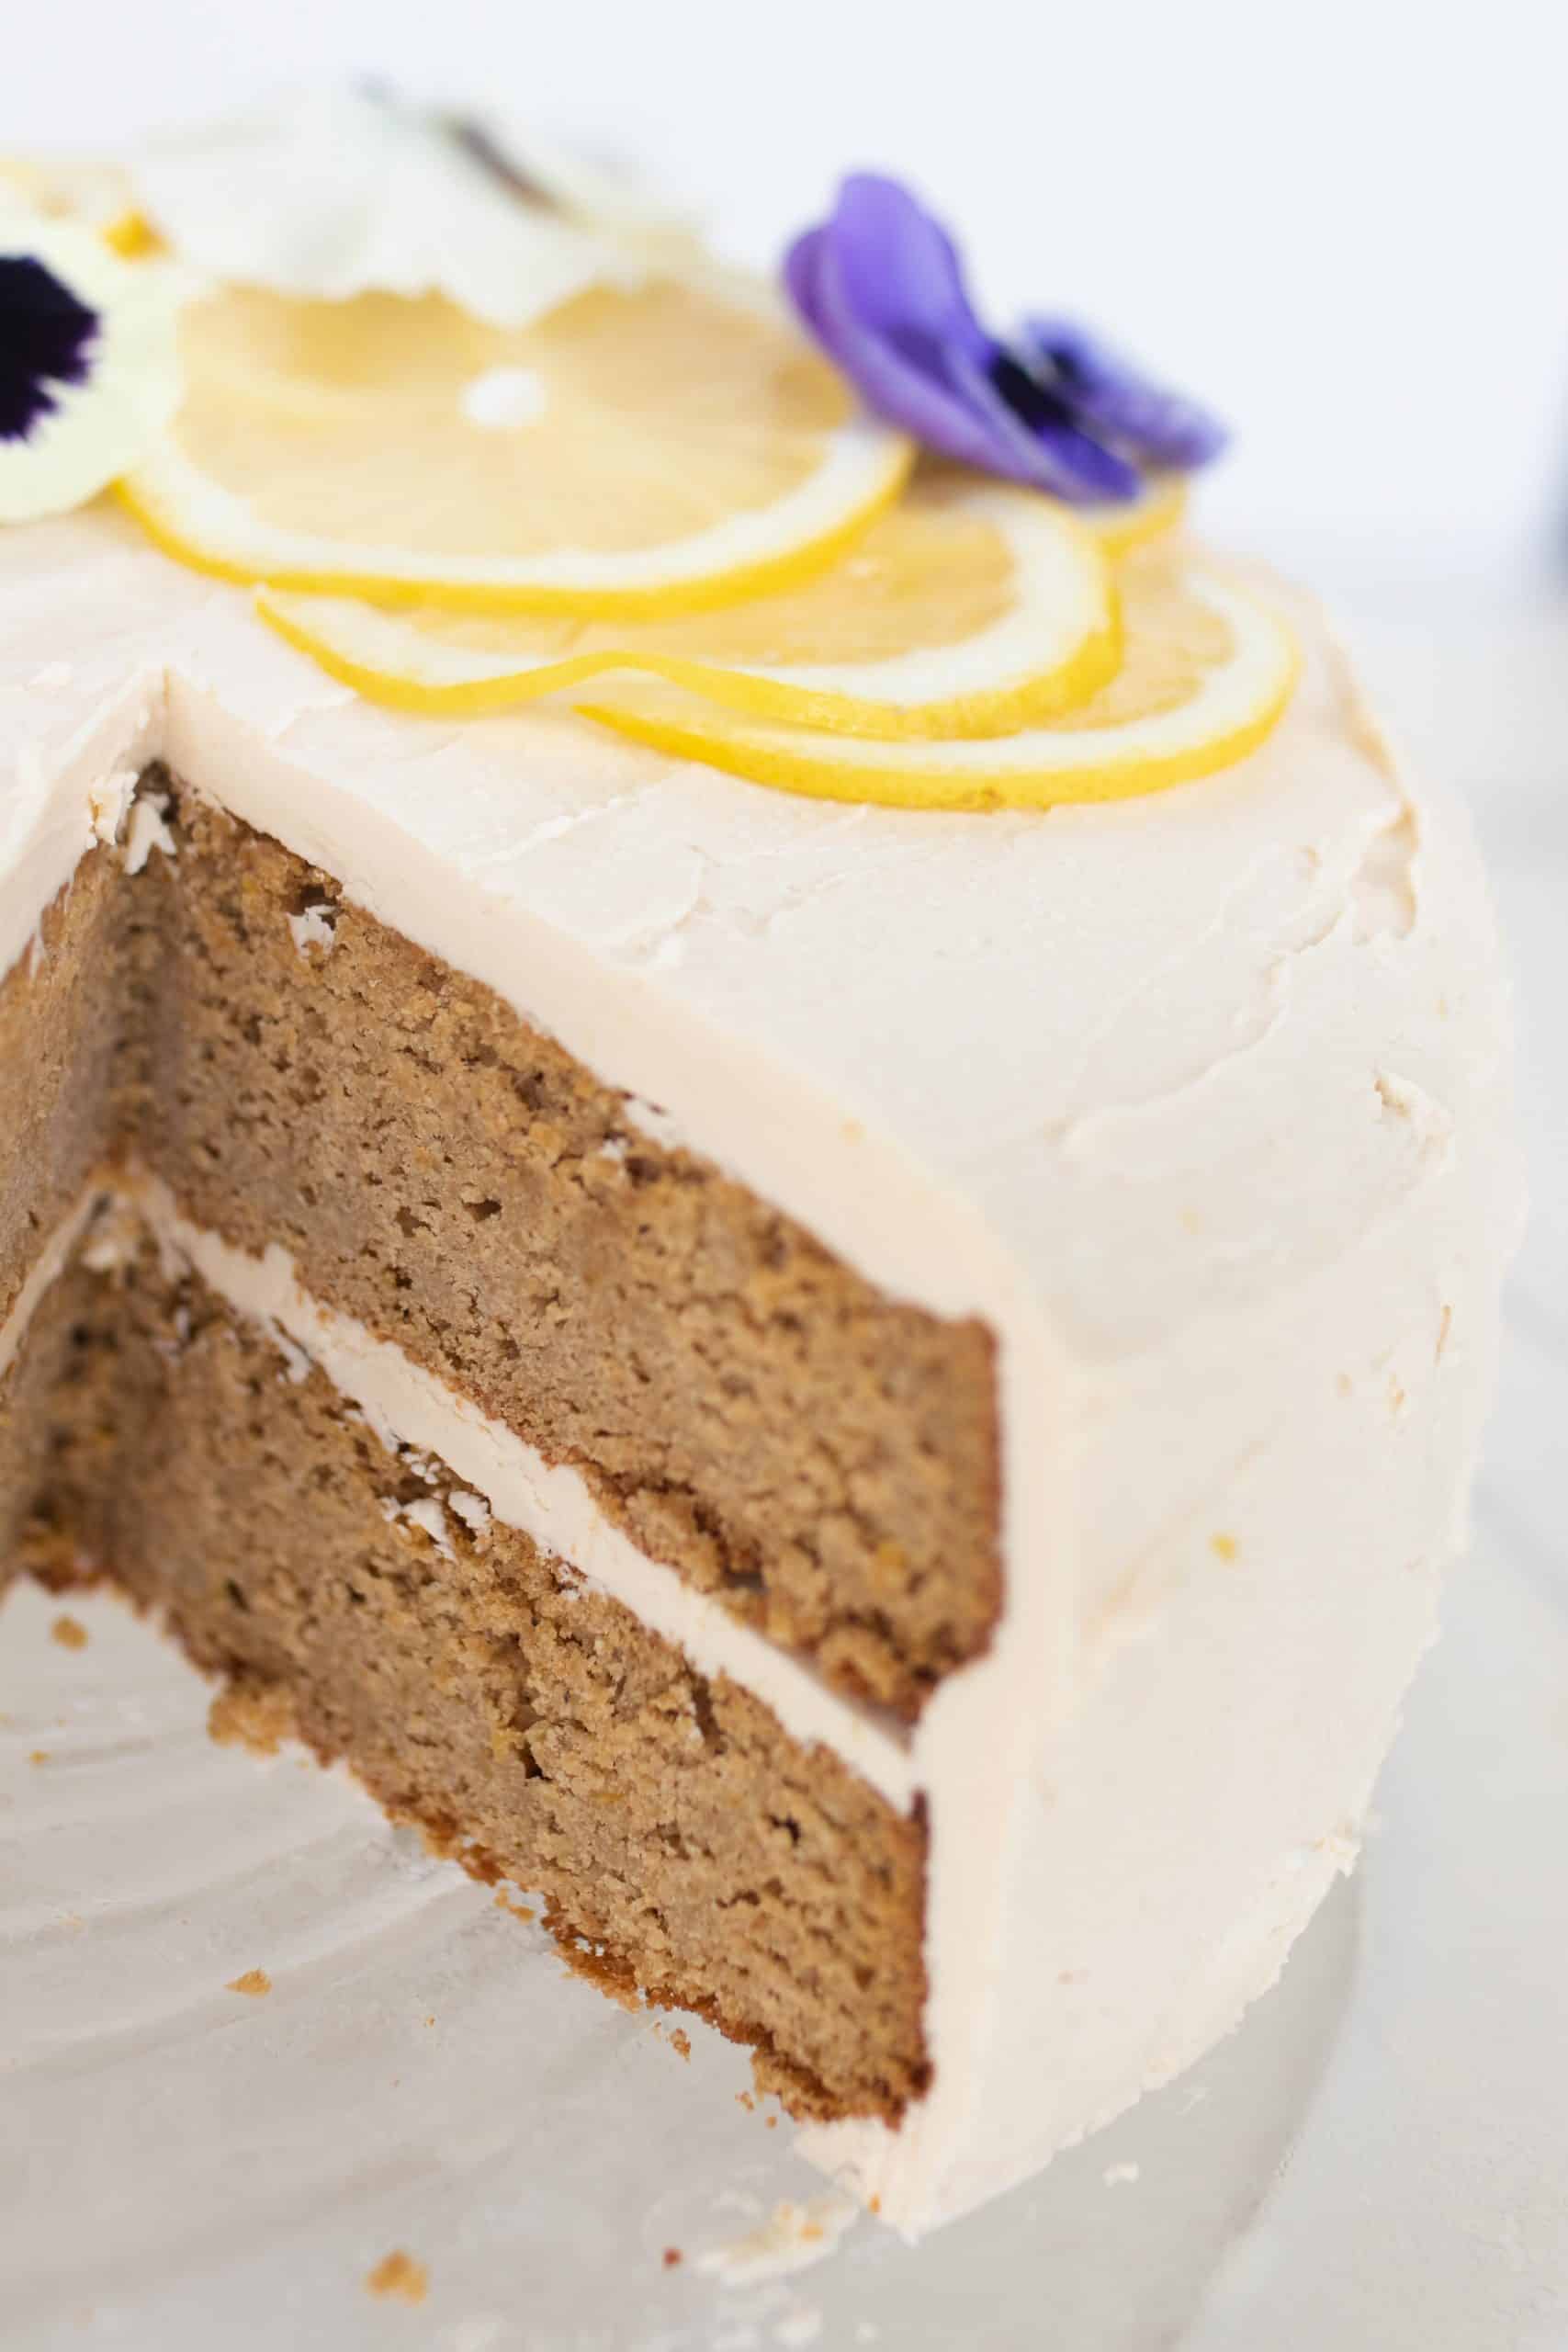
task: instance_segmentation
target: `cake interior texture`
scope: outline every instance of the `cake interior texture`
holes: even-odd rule
[[[370,1331],[587,1484],[599,1509],[634,1544],[852,1699],[911,1722],[944,1674],[985,1649],[999,1607],[998,1441],[990,1334],[889,1300],[756,1195],[651,1132],[652,1121],[485,989],[344,901],[328,876],[158,771],[142,778],[143,854],[90,853],[0,991],[0,1101],[16,1143],[0,1178],[0,1287],[12,1317],[63,1223],[125,1172],[165,1185],[185,1218],[253,1258],[281,1244],[311,1297]],[[724,1676],[699,1674],[677,1647],[462,1490],[444,1464],[378,1433],[314,1365],[159,1250],[126,1208],[100,1210],[34,1309],[6,1374],[0,1446],[6,1573],[109,1577],[153,1610],[230,1691],[224,1720],[261,1738],[294,1732],[479,1871],[538,1891],[570,1951],[650,1999],[692,2007],[756,2048],[761,2077],[803,2115],[897,2117],[925,2088],[924,1826]]]

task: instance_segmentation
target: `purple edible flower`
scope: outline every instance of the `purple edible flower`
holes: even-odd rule
[[[843,180],[830,219],[799,236],[784,256],[784,281],[802,321],[875,413],[941,454],[1077,503],[1126,501],[1141,489],[1140,462],[1191,466],[1215,453],[1224,435],[1201,412],[1141,379],[1080,330],[1048,321],[1011,349],[984,328],[969,299],[956,250],[945,231],[898,182],[880,175],[856,173]]]
[[[40,419],[56,412],[60,387],[84,385],[89,374],[91,346],[98,331],[99,320],[41,261],[28,254],[0,254],[0,441],[24,441]]]

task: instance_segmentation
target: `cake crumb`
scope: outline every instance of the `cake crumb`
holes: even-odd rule
[[[1239,1553],[1239,1546],[1236,1537],[1227,1532],[1221,1532],[1213,1534],[1211,1539],[1211,1547],[1216,1557],[1228,1564],[1235,1562]]]
[[[434,2026],[436,2022],[436,2018],[434,2014],[431,2014],[426,2016],[423,2021],[425,2027],[430,2028]]]
[[[668,2269],[679,2267],[683,2259],[682,2250],[674,2246],[668,2246],[663,2250],[662,2260],[663,2267]]]
[[[395,2249],[383,2257],[367,2275],[365,2282],[367,2292],[378,2297],[396,2298],[414,2306],[423,2302],[428,2290],[428,2274],[424,2266],[400,2249]]]
[[[779,2119],[776,2113],[769,2113],[765,2120],[767,2130],[777,2130]]]
[[[272,1980],[266,1971],[259,1967],[253,1967],[227,1983],[226,1989],[240,1995],[258,1998],[267,1996],[273,1988]]]
[[[208,1718],[208,1734],[217,1745],[238,1746],[259,1757],[275,1757],[284,1740],[293,1736],[296,1725],[291,1703],[282,1685],[239,1680],[220,1692],[210,1704]]]
[[[558,1951],[569,1973],[592,1984],[629,2014],[641,2015],[645,2007],[634,1973],[627,1965],[604,1951],[558,1931]],[[553,1927],[552,1919],[547,1916],[546,1927]]]
[[[1119,2162],[1107,2166],[1102,2173],[1103,2184],[1108,2187],[1134,2183],[1140,2178],[1140,2165],[1134,2162]]]
[[[690,2060],[692,2047],[689,2036],[682,2029],[676,2028],[671,2033],[669,2038],[672,2048],[682,2060]]]
[[[538,1915],[533,1907],[513,1901],[503,1889],[498,1889],[494,1897],[495,1907],[501,1908],[524,1922],[533,1923]]]
[[[756,2104],[754,2097],[750,2091],[742,2090],[736,2095],[737,2102],[748,2112],[754,2112]]]
[[[67,1613],[61,1613],[53,1622],[51,1630],[51,1638],[59,1645],[69,1650],[79,1651],[87,1645],[89,1637],[86,1628],[74,1617]]]
[[[28,1759],[29,1765],[39,1766],[49,1761],[49,1751],[39,1748],[29,1751]]]

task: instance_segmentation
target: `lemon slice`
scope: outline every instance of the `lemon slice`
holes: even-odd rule
[[[487,326],[435,295],[413,300],[374,292],[339,302],[301,302],[258,288],[223,288],[188,307],[181,326],[187,395],[164,446],[119,486],[125,502],[168,552],[201,569],[243,580],[501,608],[617,613],[683,609],[779,586],[829,562],[899,490],[911,460],[907,441],[858,412],[836,373],[773,311],[741,300],[721,284],[662,282],[637,288],[593,288],[521,329]]]
[[[880,743],[737,720],[677,687],[627,682],[582,707],[586,716],[635,741],[785,790],[818,797],[926,808],[1037,808],[1137,796],[1204,776],[1244,757],[1266,739],[1288,704],[1300,664],[1294,641],[1285,626],[1249,594],[1214,571],[1174,561],[1157,551],[1127,566],[1122,584],[1126,655],[1121,671],[1089,700],[1058,720],[994,739]]]
[[[454,612],[434,605],[386,611],[359,601],[261,589],[256,603],[263,618],[335,676],[375,699],[425,712],[474,712],[508,707],[618,669],[648,672],[753,716],[885,738],[1000,733],[1086,697],[1112,673],[1120,655],[1116,605],[1109,567],[1090,537],[1055,503],[1026,491],[977,486],[974,477],[921,471],[905,498],[875,520],[846,559],[797,588],[717,612],[636,623]]]
[[[1072,510],[1108,556],[1117,559],[1145,547],[1174,531],[1184,519],[1187,499],[1185,481],[1179,474],[1150,474],[1135,499],[1120,503],[1081,506]]]

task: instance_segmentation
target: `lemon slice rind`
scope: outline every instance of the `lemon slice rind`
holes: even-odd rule
[[[1150,475],[1137,497],[1126,503],[1085,505],[1072,510],[1079,523],[1090,532],[1105,555],[1118,560],[1178,529],[1185,517],[1188,492],[1183,476],[1168,473]]]
[[[804,481],[770,504],[732,514],[704,530],[659,547],[620,551],[561,549],[526,559],[417,553],[393,546],[325,540],[267,524],[255,515],[247,502],[204,473],[170,440],[115,487],[122,502],[164,551],[194,569],[231,581],[378,598],[423,597],[455,607],[630,616],[701,609],[788,584],[830,564],[900,492],[913,460],[912,445],[868,417],[857,415],[825,434],[822,460]]]
[[[1120,658],[1120,616],[1109,569],[1091,537],[1052,503],[1027,492],[976,489],[959,502],[962,519],[992,530],[1010,560],[1011,596],[1006,611],[957,641],[848,662],[761,662],[688,655],[628,637],[626,643],[573,653],[529,648],[526,618],[496,623],[500,644],[480,648],[444,631],[442,611],[382,609],[356,599],[259,589],[256,610],[270,626],[333,676],[372,699],[425,713],[468,714],[498,710],[623,670],[651,675],[757,718],[881,739],[1001,734],[1087,697],[1113,673]]]
[[[1207,776],[1245,758],[1267,739],[1288,706],[1299,674],[1300,654],[1290,630],[1253,596],[1216,574],[1191,568],[1181,578],[1184,593],[1227,628],[1230,650],[1179,704],[1110,725],[1034,727],[998,739],[881,743],[797,729],[737,725],[669,687],[620,703],[581,703],[582,716],[650,748],[806,797],[909,808],[955,809],[1043,808],[1072,802],[1101,802],[1149,794]]]

